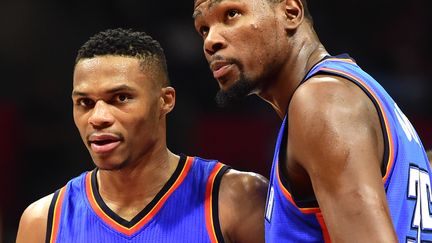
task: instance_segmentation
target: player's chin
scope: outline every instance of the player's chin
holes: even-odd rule
[[[102,163],[96,164],[95,162],[96,167],[100,170],[111,171],[118,171],[124,168],[126,166],[123,164],[106,164]]]
[[[241,74],[239,70],[235,68],[231,68],[225,75],[221,76],[216,79],[219,85],[220,90],[225,91],[229,89],[241,78]]]
[[[93,160],[94,163],[97,168],[101,170],[116,171],[121,169],[124,168],[126,163],[125,160],[119,158],[115,158],[106,156],[96,155],[97,156],[92,156]]]
[[[227,76],[222,78],[221,78],[217,80],[219,85],[220,90],[223,92],[230,90],[233,85],[234,87],[235,83],[240,79],[237,77],[231,77]]]

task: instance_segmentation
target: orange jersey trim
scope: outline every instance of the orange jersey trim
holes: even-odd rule
[[[51,243],[55,243],[56,242],[59,229],[60,219],[62,207],[63,202],[65,193],[66,186],[62,187],[64,188],[61,188],[57,199],[55,204],[54,209],[53,222],[51,230],[51,237],[49,242]]]
[[[325,58],[313,66],[314,67],[318,66],[322,63],[327,61],[340,62],[355,64],[356,64],[356,62],[350,58],[344,58],[332,57],[328,57],[330,58]]]
[[[332,61],[346,62],[355,64],[355,60],[354,62],[353,60],[349,58],[345,58],[329,57],[331,58],[326,58],[317,64],[313,66],[317,66],[321,63],[329,60]]]
[[[214,222],[213,215],[213,197],[212,197],[214,185],[215,180],[217,175],[223,167],[223,164],[219,163],[217,163],[217,164],[213,169],[210,175],[206,186],[205,201],[205,216],[206,226],[208,233],[209,236],[212,243],[216,243],[218,242],[213,222]]]
[[[317,213],[315,216],[321,227],[323,235],[324,242],[326,243],[330,243],[331,242],[329,233],[323,217],[322,213]]]
[[[91,176],[94,171],[90,172],[86,175],[86,194],[91,206],[94,211],[103,221],[116,230],[128,236],[131,236],[144,226],[147,222],[153,218],[162,207],[171,194],[176,190],[183,181],[187,175],[193,163],[193,157],[187,157],[187,159],[180,174],[172,186],[161,198],[156,204],[149,212],[149,213],[134,225],[128,228],[118,223],[104,212],[99,205],[96,200],[94,194],[91,184]]]
[[[280,176],[279,167],[277,163],[276,168],[276,173],[278,181],[279,187],[280,187],[282,192],[286,199],[300,211],[305,214],[313,214],[320,213],[321,211],[318,207],[308,208],[302,208],[298,207],[289,191],[285,188],[281,181]],[[276,162],[279,163],[279,162],[280,161]]]
[[[326,243],[330,243],[330,237],[323,217],[320,208],[316,207],[310,208],[302,208],[298,207],[289,191],[285,188],[280,179],[279,166],[280,165],[276,164],[277,170],[276,168],[276,173],[278,181],[279,186],[285,198],[302,213],[305,214],[315,214],[315,216],[317,220],[320,225],[323,236],[324,242]]]
[[[385,112],[383,104],[381,102],[376,95],[370,88],[369,86],[365,84],[362,80],[350,74],[343,71],[333,69],[329,68],[322,68],[322,70],[327,71],[334,73],[338,73],[348,77],[356,81],[364,88],[365,88],[377,103],[378,105],[384,121],[384,127],[385,125],[386,134],[383,136],[387,136],[389,153],[387,163],[386,172],[382,179],[384,183],[385,182],[386,182],[390,174],[391,168],[393,167],[394,161],[394,142],[389,123],[387,115]]]

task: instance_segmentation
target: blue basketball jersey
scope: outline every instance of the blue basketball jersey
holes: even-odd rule
[[[364,91],[372,101],[377,109],[381,124],[384,138],[385,150],[383,163],[383,185],[385,189],[393,223],[398,236],[399,242],[428,242],[432,241],[431,173],[429,162],[424,148],[414,128],[393,100],[378,82],[365,72],[350,58],[346,54],[336,57],[329,57],[322,60],[309,71],[303,82],[315,75],[319,74],[339,76],[347,79],[354,83]],[[279,158],[280,150],[286,150],[286,137],[287,117],[285,117],[280,128],[274,155],[267,200],[265,227],[266,233],[266,242],[331,242],[319,207],[304,207],[294,200],[288,188],[288,180],[286,175],[281,172]]]
[[[49,210],[46,242],[103,242],[108,243],[113,242],[156,242],[160,243],[183,242],[224,242],[218,219],[218,193],[221,179],[228,167],[216,161],[205,160],[197,157],[191,157],[181,156],[178,166],[172,176],[155,197],[145,208],[130,221],[121,218],[106,205],[99,194],[96,175],[97,169],[90,172],[86,172],[71,180],[62,188],[55,193]]]

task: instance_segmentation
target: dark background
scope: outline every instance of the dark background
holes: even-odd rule
[[[62,186],[71,178],[92,167],[92,163],[73,123],[71,94],[73,65],[77,49],[92,35],[107,28],[128,27],[147,32],[160,41],[166,52],[172,85],[177,89],[177,106],[168,119],[168,143],[173,152],[218,159],[239,169],[250,170],[268,176],[279,119],[269,106],[255,97],[250,97],[243,102],[225,109],[216,108],[213,99],[217,86],[210,73],[201,50],[201,40],[194,31],[192,16],[193,1],[88,0],[63,1],[45,0],[0,0],[0,215],[0,241],[14,242],[20,215],[27,205]],[[431,54],[431,22],[429,18],[431,7],[429,1],[376,1],[342,0],[327,1],[309,0],[310,9],[315,20],[315,26],[322,41],[331,54],[348,53],[386,88],[415,126],[426,148],[432,148],[431,79],[429,73],[432,69]]]

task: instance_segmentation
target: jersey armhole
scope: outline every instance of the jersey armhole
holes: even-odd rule
[[[230,168],[230,167],[218,162],[213,171],[216,173],[211,175],[210,176],[207,186],[211,186],[209,185],[212,184],[210,204],[207,211],[207,217],[211,219],[208,223],[212,225],[212,227],[209,224],[208,227],[213,229],[212,230],[208,229],[208,230],[211,235],[211,242],[214,243],[216,242],[221,243],[225,242],[222,232],[219,219],[219,192],[221,181],[224,175]]]
[[[62,188],[57,190],[54,194],[49,207],[47,221],[46,235],[46,239],[45,242],[48,243],[52,243],[56,242],[57,235],[58,231],[58,227],[60,216],[63,201],[64,197],[64,194],[66,186]]]
[[[278,161],[276,166],[278,166],[277,174],[276,176],[280,178],[280,186],[284,187],[291,195],[291,197],[294,202],[296,207],[301,208],[319,208],[316,198],[314,194],[307,198],[299,198],[297,195],[293,194],[290,183],[289,176],[285,173],[286,169],[285,165],[287,144],[288,125],[285,125],[282,139],[280,147]]]

